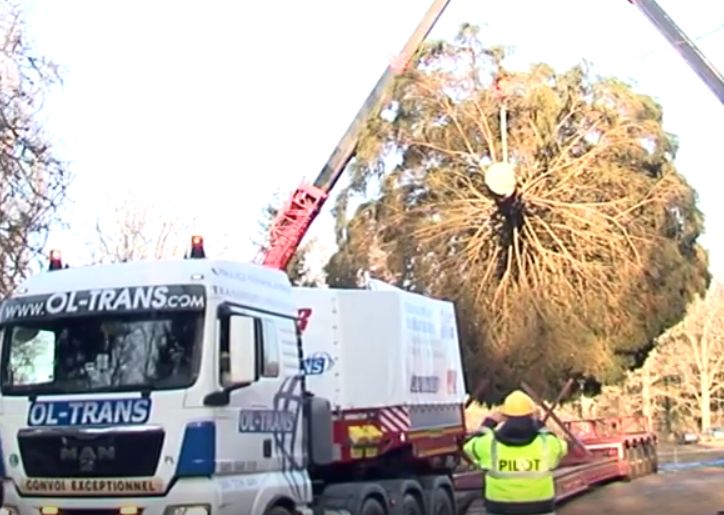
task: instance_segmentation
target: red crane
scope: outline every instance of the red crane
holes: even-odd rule
[[[448,5],[451,0],[435,0],[405,45],[398,59],[389,65],[372,90],[315,180],[312,184],[301,184],[278,213],[270,228],[267,247],[260,252],[257,261],[266,266],[285,270],[310,226],[318,214],[338,180],[355,154],[360,134],[368,117],[378,105],[384,101],[384,97],[395,77],[407,65]],[[637,6],[676,49],[718,98],[724,104],[724,79],[719,71],[708,61],[697,47],[654,0],[627,0]]]
[[[384,97],[394,79],[410,61],[450,2],[450,0],[434,0],[432,4],[408,40],[398,58],[388,66],[363,104],[350,125],[334,149],[315,181],[311,184],[301,184],[282,208],[274,220],[270,229],[267,248],[261,251],[257,259],[261,264],[275,268],[285,270],[311,224],[318,214],[348,164],[354,156],[361,132],[371,112],[384,101]]]

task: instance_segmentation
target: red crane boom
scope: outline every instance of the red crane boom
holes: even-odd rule
[[[267,248],[262,250],[257,260],[264,265],[279,269],[285,270],[311,224],[316,217],[348,164],[354,156],[361,132],[369,116],[378,105],[385,100],[385,95],[401,67],[407,64],[423,42],[451,0],[434,0],[432,4],[405,45],[397,60],[389,65],[380,78],[328,159],[315,181],[311,184],[301,184],[294,192],[275,218],[270,229]]]

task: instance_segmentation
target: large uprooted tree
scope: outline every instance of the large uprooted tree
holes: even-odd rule
[[[521,73],[504,69],[502,51],[484,48],[477,39],[476,30],[466,25],[454,41],[431,44],[418,55],[415,65],[401,76],[391,92],[392,101],[371,119],[359,148],[352,186],[337,200],[339,250],[326,267],[330,285],[356,285],[363,270],[402,287],[452,299],[457,303],[469,389],[485,375],[494,381],[487,395],[491,400],[523,379],[549,393],[568,376],[580,375],[604,382],[618,379],[627,368],[640,365],[655,337],[681,319],[692,296],[705,290],[709,280],[706,255],[696,242],[703,223],[694,192],[674,167],[676,140],[662,129],[662,108],[650,97],[634,92],[628,85],[611,78],[591,78],[581,66],[559,74],[543,63]],[[364,200],[351,219],[346,219],[347,206],[355,194]],[[490,166],[507,160],[514,168],[514,176],[502,165]]]
[[[53,153],[47,137],[37,123],[37,112],[47,87],[57,79],[53,66],[30,51],[23,37],[23,23],[13,3],[7,0],[0,0],[0,298],[10,292],[26,273],[33,259],[42,249],[58,205],[65,195],[68,175]]]

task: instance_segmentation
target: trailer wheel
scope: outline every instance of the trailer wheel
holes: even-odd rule
[[[645,466],[643,458],[642,446],[637,444],[632,448],[632,458],[634,465],[634,471],[633,478],[635,479],[641,477],[645,474]]]
[[[265,512],[265,515],[291,515],[291,512],[284,507],[282,506],[276,505],[269,509]]]
[[[645,443],[648,455],[649,465],[649,474],[658,474],[658,458],[657,449],[653,442],[649,441]]]
[[[649,467],[649,463],[648,454],[644,443],[641,443],[636,447],[637,451],[636,455],[638,463],[638,472],[637,477],[645,477],[648,473]]]
[[[358,515],[387,515],[386,511],[384,507],[381,502],[376,499],[372,497],[368,497],[364,502],[362,507]]]
[[[650,458],[648,450],[648,446],[645,442],[640,445],[641,470],[641,476],[645,476],[650,474]]]
[[[635,472],[633,467],[632,454],[632,449],[629,447],[624,447],[623,459],[628,465],[628,473],[623,477],[623,481],[627,482],[631,481],[634,477]]]
[[[409,493],[406,493],[403,498],[402,503],[402,515],[425,515],[424,510],[419,501],[415,496]]]
[[[649,442],[644,442],[642,445],[643,452],[644,466],[644,470],[643,475],[647,475],[651,474],[652,470],[652,460],[651,451],[649,446]]]
[[[432,498],[432,507],[429,515],[455,515],[454,512],[453,503],[447,491],[442,488],[437,488],[434,492]]]

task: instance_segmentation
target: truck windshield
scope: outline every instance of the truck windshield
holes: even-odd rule
[[[196,378],[203,327],[203,314],[198,311],[188,312],[169,312],[127,315],[89,315],[18,322],[5,325],[2,358],[2,390],[5,395],[20,395],[98,392],[184,388],[190,386]]]

